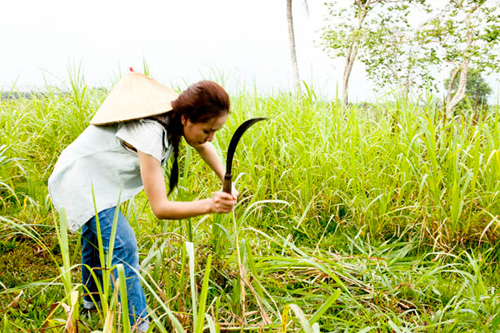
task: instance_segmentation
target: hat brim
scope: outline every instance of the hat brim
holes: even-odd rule
[[[90,122],[93,125],[102,125],[116,123],[158,115],[165,113],[172,110],[171,102],[177,98],[178,94],[155,80],[143,74],[135,72],[130,72],[123,77],[113,88],[99,108]]]

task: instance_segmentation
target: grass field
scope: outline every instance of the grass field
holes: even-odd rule
[[[232,133],[241,122],[253,116],[264,116],[270,119],[251,128],[238,147],[232,169],[241,197],[233,215],[211,215],[180,221],[160,221],[153,216],[143,193],[121,208],[135,230],[140,248],[141,272],[155,332],[435,332],[491,332],[500,331],[499,252],[500,172],[500,110],[495,106],[475,117],[473,110],[461,110],[454,119],[443,119],[442,107],[431,96],[411,102],[401,99],[345,108],[336,101],[319,100],[311,89],[298,97],[282,92],[267,97],[244,89],[232,96],[232,111],[227,124],[216,136],[215,144],[223,159]],[[0,328],[5,332],[93,332],[130,332],[117,297],[121,289],[120,279],[105,286],[103,309],[90,317],[79,312],[83,289],[80,283],[80,242],[78,234],[67,234],[64,219],[57,216],[47,195],[47,180],[60,152],[82,132],[106,95],[105,89],[88,89],[82,77],[75,75],[67,89],[49,87],[42,93],[0,100]],[[191,148],[182,146],[180,187],[171,195],[171,200],[189,200],[207,197],[221,185]],[[106,274],[118,267],[107,267]]]

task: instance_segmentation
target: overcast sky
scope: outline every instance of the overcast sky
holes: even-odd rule
[[[2,34],[0,57],[0,90],[10,90],[14,83],[20,91],[43,87],[45,81],[60,86],[68,82],[68,67],[81,65],[87,85],[110,87],[120,72],[124,73],[131,66],[137,71],[143,71],[143,60],[147,61],[151,74],[160,82],[184,87],[201,79],[225,77],[230,90],[242,85],[253,90],[254,82],[261,93],[287,89],[293,86],[289,50],[285,0],[165,0],[161,1],[101,0],[76,1],[72,0],[11,0],[0,4],[0,30]],[[342,77],[343,61],[333,61],[320,49],[320,30],[324,24],[326,9],[322,0],[309,0],[309,16],[302,1],[294,1],[294,12],[297,49],[301,79],[314,86],[315,91],[322,95],[334,98]],[[360,62],[355,65],[350,82],[350,101],[372,100],[379,94],[373,93],[373,85],[366,79]]]
[[[109,86],[118,75],[131,67],[140,72],[145,59],[153,76],[164,84],[173,83],[185,85],[207,77],[213,78],[225,75],[232,84],[244,82],[247,87],[253,87],[254,82],[260,91],[267,92],[292,88],[292,74],[290,62],[286,13],[286,0],[254,0],[250,1],[230,0],[166,0],[162,1],[98,0],[77,1],[69,0],[16,0],[3,2],[0,6],[0,29],[2,36],[0,59],[0,89],[9,90],[17,79],[16,87],[24,90],[44,86],[44,80],[57,85],[68,81],[68,66],[81,63],[87,84]],[[342,62],[335,63],[321,50],[319,36],[325,10],[323,1],[309,1],[309,16],[302,1],[294,1],[295,25],[297,37],[297,51],[302,79],[323,94],[334,95],[342,72]],[[370,84],[364,80],[362,73],[358,71],[351,82],[353,98],[365,99],[369,97]]]

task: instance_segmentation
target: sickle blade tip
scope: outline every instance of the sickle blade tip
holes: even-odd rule
[[[235,150],[239,141],[247,129],[255,123],[262,120],[267,120],[267,117],[258,117],[252,118],[247,120],[240,125],[236,130],[231,139],[228,150],[226,165],[226,173],[230,174],[231,172],[232,162]]]

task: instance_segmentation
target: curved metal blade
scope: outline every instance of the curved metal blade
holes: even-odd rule
[[[240,125],[237,129],[233,135],[229,145],[226,162],[226,174],[231,174],[232,163],[235,150],[239,141],[246,130],[255,123],[262,120],[268,119],[264,117],[257,117],[259,118],[254,118],[247,120]]]

